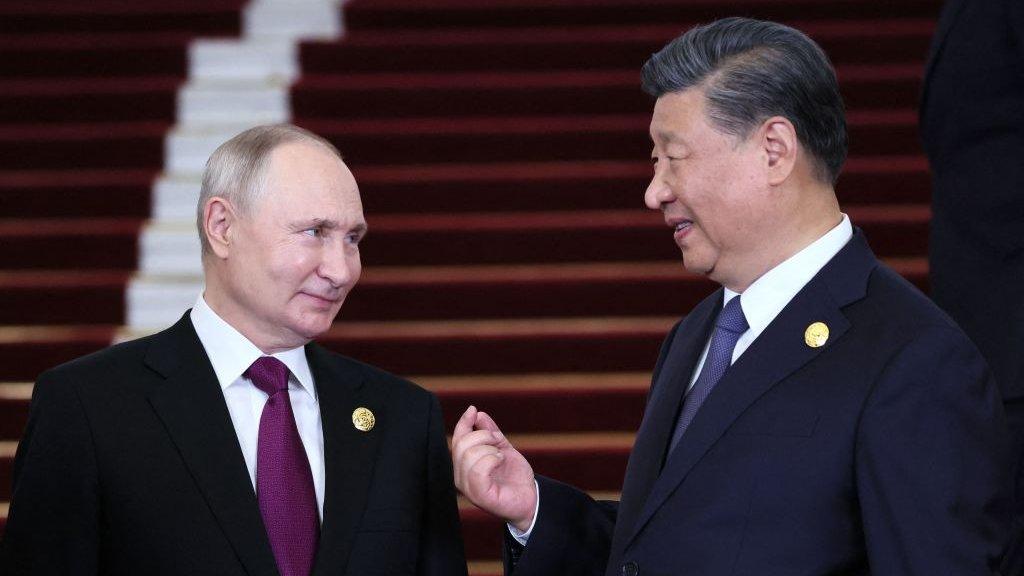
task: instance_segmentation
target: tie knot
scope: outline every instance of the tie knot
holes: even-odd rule
[[[257,359],[246,371],[244,375],[250,379],[256,387],[271,396],[287,388],[289,370],[286,365],[279,360],[269,356],[264,356]]]
[[[738,334],[745,332],[749,327],[741,306],[741,296],[735,296],[724,307],[718,317],[717,322],[717,327]]]

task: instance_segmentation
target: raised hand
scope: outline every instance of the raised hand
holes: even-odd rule
[[[490,416],[470,405],[455,426],[452,443],[452,450],[455,483],[460,492],[481,509],[504,519],[521,531],[526,531],[532,523],[537,500],[536,487],[532,468],[525,458],[508,441]]]

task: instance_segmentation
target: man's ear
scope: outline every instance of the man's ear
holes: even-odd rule
[[[762,125],[760,131],[762,144],[767,155],[767,172],[769,183],[773,185],[778,185],[784,182],[791,174],[796,164],[799,144],[795,129],[791,122],[783,117],[776,116],[768,119]]]
[[[234,207],[227,199],[215,196],[209,199],[204,207],[203,224],[203,229],[212,252],[219,258],[225,258],[229,255],[231,242],[238,220]]]

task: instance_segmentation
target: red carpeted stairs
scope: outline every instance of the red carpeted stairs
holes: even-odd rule
[[[32,379],[47,367],[108,345],[125,318],[124,286],[137,265],[137,237],[141,224],[149,216],[151,184],[164,165],[163,137],[174,122],[177,90],[186,78],[189,41],[200,36],[234,36],[239,33],[243,0],[92,0],[88,2],[61,0],[23,0],[0,3],[0,530],[5,519],[10,495],[13,453],[25,423]]]
[[[687,275],[662,217],[643,208],[642,197],[650,172],[647,128],[651,103],[638,89],[638,70],[646,57],[689,25],[723,15],[753,15],[795,23],[823,44],[836,66],[849,111],[852,154],[839,184],[840,198],[854,223],[864,229],[876,252],[925,289],[929,175],[917,143],[916,101],[939,0],[640,0],[353,0],[345,6],[346,36],[341,41],[305,43],[301,50],[303,75],[291,92],[294,121],[334,140],[359,180],[371,232],[363,249],[364,278],[324,341],[330,347],[415,379],[440,395],[450,426],[470,402],[492,413],[538,470],[601,494],[617,492],[661,338],[674,321],[714,288],[708,281]],[[48,365],[106,344],[123,315],[123,284],[135,262],[134,236],[147,208],[149,181],[159,166],[161,136],[171,119],[110,103],[106,120],[92,116],[104,109],[47,103],[54,115],[32,108],[37,97],[3,90],[24,113],[4,111],[0,126],[0,210],[0,324],[21,326],[0,328],[0,381],[27,382]],[[500,524],[463,503],[467,549],[473,574],[499,574]],[[9,453],[24,421],[28,384],[0,386],[0,433]],[[32,94],[54,89],[59,64],[38,66],[0,64],[5,83]],[[140,69],[126,59],[121,81],[87,80],[78,91],[104,91],[116,103],[124,90],[145,93],[169,73],[153,71],[145,90]],[[60,60],[60,50],[4,39],[4,50],[21,50]],[[0,501],[8,498],[10,456],[0,453]],[[55,33],[24,24],[19,35]],[[209,1],[194,18],[213,18]],[[157,52],[165,32],[151,35]],[[137,22],[128,10],[117,21]]]

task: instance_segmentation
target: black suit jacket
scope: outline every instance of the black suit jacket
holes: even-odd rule
[[[176,325],[156,335],[115,346],[48,371],[39,378],[33,394],[28,427],[16,455],[13,495],[0,566],[4,574],[47,575],[56,574],[274,576],[277,570],[239,444],[215,373],[186,313]],[[324,514],[313,575],[448,575],[466,573],[451,467],[439,405],[434,395],[396,377],[309,343],[305,350],[317,387],[323,431],[326,472]],[[367,407],[376,415],[376,426],[368,432],[357,431],[351,419],[354,408]]]
[[[914,576],[992,574],[1003,549],[1008,522],[1006,430],[999,395],[978,352],[957,327],[915,288],[876,260],[859,232],[794,298],[725,374],[703,405],[674,452],[664,458],[682,396],[723,302],[721,289],[702,302],[668,336],[656,368],[645,414],[628,464],[620,504],[598,503],[572,488],[541,477],[540,510],[534,530],[513,571],[517,576],[566,575],[750,576],[837,575]],[[811,349],[804,340],[805,329],[813,322],[825,322],[831,331],[825,346]]]
[[[1024,167],[1024,3],[1019,0],[951,0],[945,5],[936,31],[927,68],[920,122],[924,146],[933,172],[932,222],[930,243],[931,295],[977,344],[988,361],[1006,399],[1024,401],[1024,317]]]
[[[975,342],[988,361],[1003,394],[1017,457],[1015,498],[1017,538],[1003,570],[1016,575],[1024,574],[1024,352],[1024,168],[1024,0],[948,0],[940,17],[927,67],[920,125],[933,176],[932,217],[930,241],[931,294]]]

